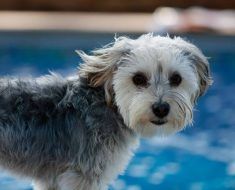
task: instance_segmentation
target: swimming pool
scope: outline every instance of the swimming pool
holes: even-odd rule
[[[132,160],[124,175],[119,176],[119,177],[109,190],[175,190],[235,190],[235,109],[235,37],[200,35],[185,35],[185,37],[199,46],[210,59],[212,73],[214,80],[214,84],[209,90],[205,97],[202,97],[197,106],[197,110],[194,112],[195,116],[194,126],[186,129],[182,133],[165,138],[142,139],[142,143],[135,156]],[[74,51],[76,49],[80,49],[88,51],[106,44],[114,39],[112,34],[103,34],[67,32],[0,32],[0,75],[35,76],[48,73],[48,70],[58,72],[65,76],[76,73],[76,68],[80,60]],[[17,179],[5,172],[0,171],[0,190],[31,190],[30,181]],[[138,34],[132,34],[131,36],[138,36]]]

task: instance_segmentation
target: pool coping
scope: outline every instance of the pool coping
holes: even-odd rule
[[[46,31],[50,30],[63,31],[83,31],[106,32],[148,32],[150,29],[152,21],[152,14],[148,13],[111,13],[79,12],[46,12],[24,11],[23,12],[17,11],[0,11],[0,31],[6,31],[10,30],[15,31],[23,31],[27,30],[34,31]]]

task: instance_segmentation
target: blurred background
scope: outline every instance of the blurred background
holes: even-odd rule
[[[156,34],[173,36],[179,35],[200,47],[209,60],[214,80],[214,84],[205,96],[201,98],[194,112],[195,120],[193,127],[188,127],[182,132],[166,138],[160,138],[144,139],[135,156],[132,160],[124,175],[120,176],[112,185],[109,190],[235,190],[235,74],[235,0],[164,0],[160,1],[154,0],[65,0],[2,0],[0,4],[0,76],[9,75],[23,77],[32,76],[36,77],[51,71],[58,72],[64,76],[68,76],[76,73],[76,69],[80,61],[74,50],[81,49],[87,52],[113,41],[114,35],[124,35],[135,38],[144,33],[151,32]],[[0,190],[32,190],[31,181],[23,179],[0,169]]]

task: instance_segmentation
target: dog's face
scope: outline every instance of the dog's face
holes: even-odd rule
[[[106,97],[108,104],[116,104],[123,118],[126,125],[144,136],[161,135],[169,134],[180,130],[192,122],[193,116],[193,107],[198,97],[202,95],[211,83],[211,78],[209,72],[208,63],[206,59],[198,49],[193,45],[179,38],[160,37],[158,36],[154,37],[149,34],[141,37],[136,40],[132,40],[127,38],[118,38],[112,46],[95,51],[93,57],[80,53],[81,56],[85,62],[82,66],[80,72],[82,76],[87,78],[92,86],[98,86],[103,85],[106,92]]]

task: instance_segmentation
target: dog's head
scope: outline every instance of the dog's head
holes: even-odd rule
[[[192,122],[193,116],[193,107],[198,97],[204,94],[208,87],[212,82],[210,75],[209,66],[207,60],[198,48],[178,37],[172,39],[168,37],[153,36],[152,34],[146,34],[135,40],[124,37],[117,38],[114,43],[93,52],[92,56],[79,51],[78,52],[84,62],[80,67],[79,73],[81,77],[86,78],[91,86],[96,87],[103,86],[105,90],[107,105],[115,104],[123,118],[126,125],[144,136],[151,136],[157,134],[163,135],[172,133],[180,130]]]

